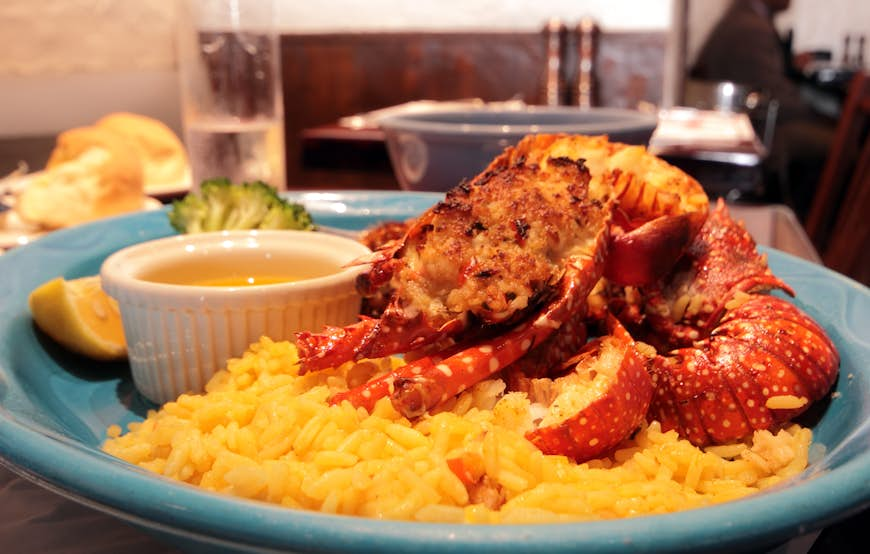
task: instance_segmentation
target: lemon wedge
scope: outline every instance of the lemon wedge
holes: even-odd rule
[[[29,297],[29,306],[35,324],[50,337],[68,349],[93,359],[106,361],[123,359],[127,352],[119,309],[116,301],[110,297],[102,290],[99,275],[69,280],[57,278],[43,284],[32,291]]]

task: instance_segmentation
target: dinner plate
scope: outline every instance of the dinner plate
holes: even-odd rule
[[[294,191],[282,193],[285,198],[304,205],[318,225],[348,230],[361,230],[377,222],[386,221],[403,221],[418,214],[443,198],[443,194],[426,192],[410,193],[387,191]]]
[[[51,232],[23,220],[15,210],[14,206],[0,212],[0,253],[7,249],[27,244]],[[161,208],[162,204],[158,199],[145,196],[142,201],[142,210],[155,210]]]
[[[299,511],[213,493],[168,480],[99,451],[108,426],[142,419],[151,406],[135,392],[125,363],[96,363],[70,355],[35,330],[27,309],[27,295],[35,286],[58,275],[71,278],[97,273],[103,258],[123,246],[172,234],[165,212],[154,211],[113,218],[54,233],[0,256],[0,458],[18,473],[68,497],[124,519],[180,545],[262,552],[282,550],[308,551],[525,552],[675,552],[761,550],[828,525],[870,506],[870,301],[868,289],[840,275],[775,250],[766,249],[772,269],[798,292],[796,303],[823,324],[839,348],[843,360],[835,394],[805,422],[813,427],[815,445],[810,467],[794,480],[743,500],[677,513],[611,521],[529,525],[455,525],[386,521]],[[378,220],[408,218],[437,200],[437,196],[406,193],[315,193],[290,194],[293,199],[323,201],[311,207],[316,223],[348,229],[359,229]]]
[[[179,197],[190,191],[192,182],[192,178],[188,169],[186,177],[176,182],[162,183],[152,184],[146,187],[144,191],[146,195],[158,199]]]

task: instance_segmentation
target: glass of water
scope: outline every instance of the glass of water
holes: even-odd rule
[[[286,189],[283,108],[279,35],[275,26],[277,0],[181,0],[177,44],[185,141],[190,159],[194,189],[205,179],[225,177],[236,183],[261,180],[280,190]]]

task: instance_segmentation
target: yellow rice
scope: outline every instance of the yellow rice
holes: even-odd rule
[[[515,411],[510,408],[507,394],[493,409],[491,392],[485,383],[463,394],[450,409],[412,423],[395,412],[388,400],[381,400],[372,414],[349,405],[329,406],[326,399],[334,392],[364,381],[373,374],[401,362],[389,359],[348,364],[336,369],[298,376],[296,347],[264,338],[212,379],[203,395],[185,395],[148,414],[144,421],[130,424],[126,434],[116,425],[110,426],[104,451],[156,473],[210,490],[302,509],[379,518],[445,522],[504,523],[607,519],[685,510],[740,498],[785,480],[806,468],[811,431],[794,424],[776,433],[758,431],[748,443],[698,449],[652,421],[610,457],[578,465],[561,456],[544,455],[516,431]],[[446,459],[463,456],[480,462],[482,470],[503,489],[507,501],[497,510],[470,504],[465,484],[449,469]]]

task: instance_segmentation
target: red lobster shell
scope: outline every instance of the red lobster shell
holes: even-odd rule
[[[346,401],[370,410],[380,398],[389,396],[395,408],[408,418],[418,416],[531,353],[537,360],[544,360],[570,346],[579,346],[578,337],[559,329],[567,324],[585,336],[586,299],[603,271],[613,204],[611,184],[602,181],[590,188],[591,176],[582,161],[552,157],[530,165],[519,159],[508,164],[498,160],[482,174],[448,192],[444,201],[424,213],[400,240],[375,253],[372,270],[356,283],[367,293],[389,281],[394,293],[382,316],[341,329],[329,328],[323,334],[299,333],[297,339],[302,371],[309,371],[367,357],[377,357],[393,353],[410,353],[408,365],[333,397],[332,402]]]
[[[544,453],[565,455],[581,462],[606,454],[631,435],[645,419],[652,394],[652,381],[646,367],[648,360],[637,348],[634,340],[615,318],[608,318],[609,334],[592,341],[578,354],[565,364],[572,369],[569,374],[551,381],[553,400],[548,409],[555,417],[545,419],[533,430],[525,436]]]
[[[655,392],[648,419],[659,419],[664,429],[674,429],[698,446],[742,439],[754,430],[769,429],[798,415],[826,394],[836,379],[839,363],[837,350],[822,328],[800,309],[784,299],[762,293],[778,287],[793,295],[791,288],[772,274],[748,232],[730,218],[721,199],[669,279],[647,295],[645,309],[651,331],[645,338],[665,352],[654,359],[652,371]]]
[[[732,441],[790,420],[826,394],[836,378],[839,364],[837,351],[822,329],[791,302],[765,294],[776,288],[794,294],[768,267],[745,228],[731,220],[721,199],[713,212],[698,182],[640,148],[607,142],[605,137],[529,136],[494,160],[484,173],[450,191],[444,201],[413,223],[404,236],[373,254],[373,267],[357,284],[367,294],[389,284],[394,293],[381,317],[317,335],[302,332],[297,337],[303,371],[315,370],[349,360],[405,352],[410,363],[330,399],[371,410],[379,399],[389,397],[397,411],[409,418],[420,416],[475,384],[503,370],[510,389],[525,391],[536,409],[547,405],[549,412],[526,436],[545,453],[560,454],[582,461],[607,453],[629,436],[646,416],[699,445]],[[585,345],[587,319],[607,322],[608,334]],[[624,326],[659,352],[645,357]],[[593,310],[589,310],[588,296],[603,274],[606,278],[593,296]],[[565,368],[561,363],[575,348],[581,352]]]
[[[660,421],[664,429],[675,429],[694,444],[724,443],[743,438],[754,430],[770,428],[794,418],[827,393],[836,379],[840,359],[833,344],[822,329],[807,315],[788,301],[773,296],[750,295],[740,306],[730,310],[708,338],[655,359],[652,370],[655,392],[648,418]]]

